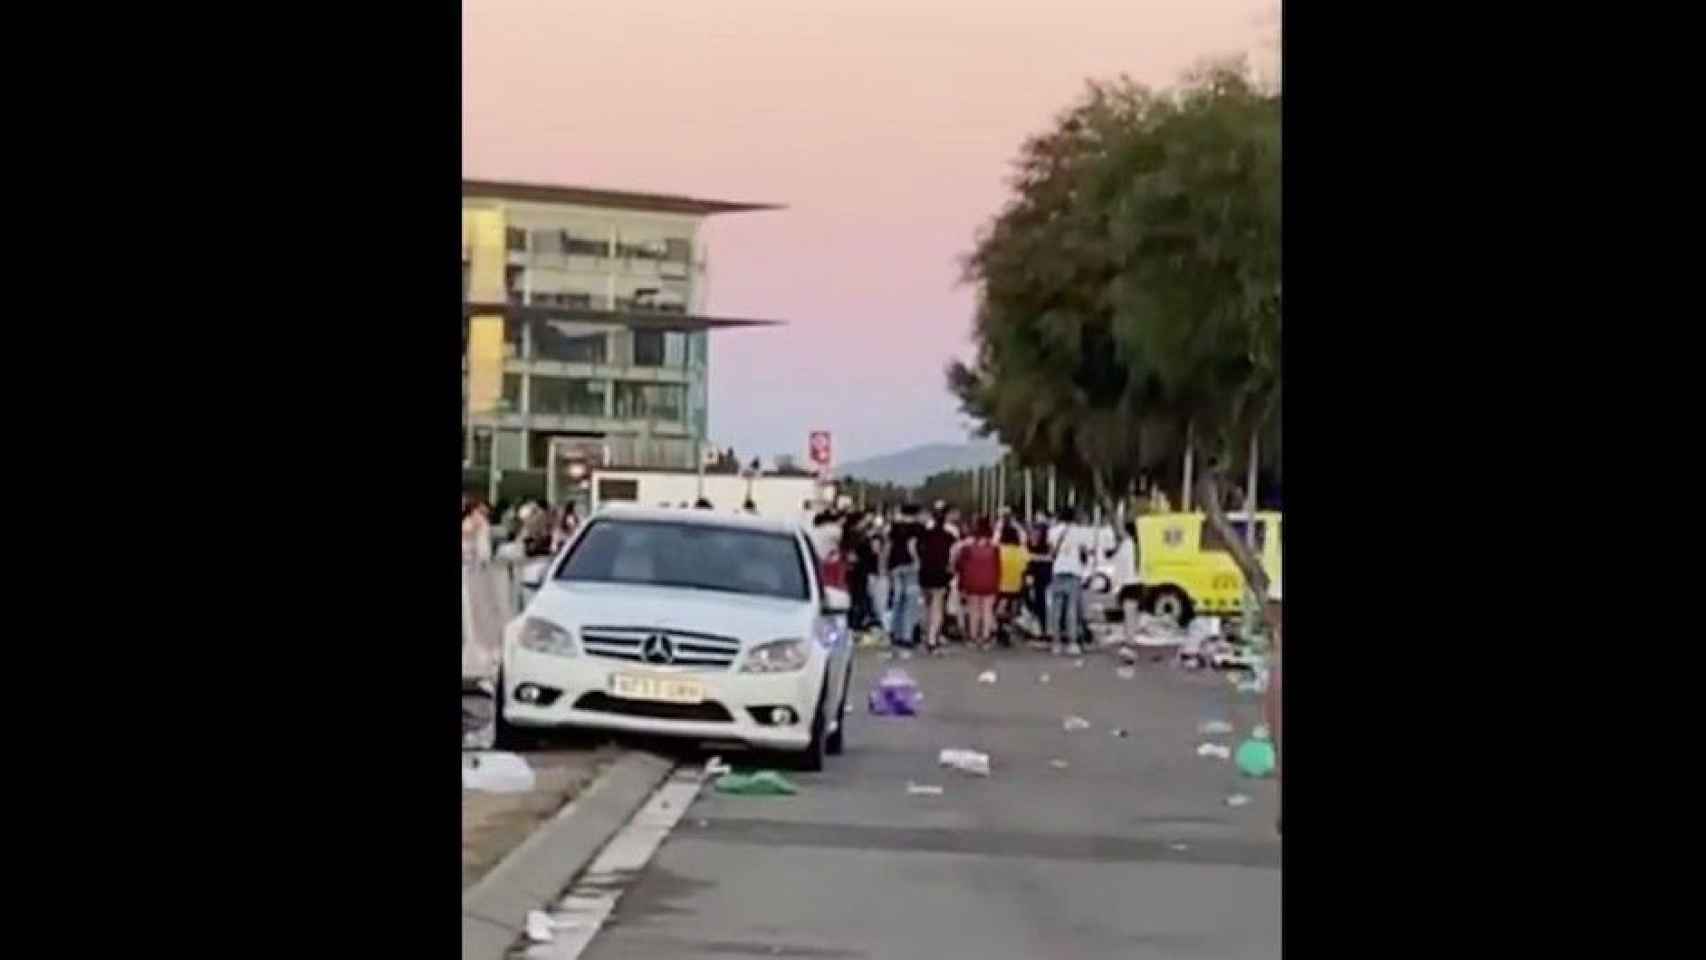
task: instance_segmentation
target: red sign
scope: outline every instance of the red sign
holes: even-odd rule
[[[827,469],[831,463],[831,434],[827,431],[815,431],[810,434],[809,441],[809,457],[811,462],[820,469]]]

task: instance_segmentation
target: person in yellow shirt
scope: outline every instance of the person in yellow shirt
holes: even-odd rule
[[[998,634],[1004,647],[1012,645],[1007,629],[1019,613],[1026,569],[1030,559],[1029,552],[1023,545],[1017,527],[1007,524],[1001,530],[999,555],[1000,561]]]

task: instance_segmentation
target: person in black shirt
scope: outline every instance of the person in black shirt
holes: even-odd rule
[[[867,629],[875,618],[871,599],[870,580],[876,573],[877,555],[868,533],[865,515],[857,511],[848,516],[844,524],[840,550],[848,565],[847,573],[851,604],[849,615],[849,628],[856,632]]]
[[[920,511],[918,505],[909,503],[902,506],[900,519],[890,529],[888,558],[890,595],[893,601],[891,628],[891,640],[896,646],[911,647],[915,645],[914,632],[918,625],[920,597],[918,545],[924,530],[919,520]]]
[[[946,511],[935,514],[934,522],[919,540],[919,583],[925,598],[927,623],[926,628],[926,645],[931,652],[942,652],[942,629],[945,613],[948,588],[951,584],[953,549],[958,539],[949,524]]]

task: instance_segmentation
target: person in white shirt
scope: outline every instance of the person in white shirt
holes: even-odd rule
[[[1141,594],[1138,569],[1140,561],[1135,520],[1127,520],[1120,532],[1121,536],[1112,552],[1112,587],[1122,612],[1123,631],[1128,645],[1135,642]]]
[[[1097,531],[1081,523],[1081,517],[1072,507],[1060,510],[1059,521],[1049,533],[1052,558],[1052,574],[1047,592],[1045,630],[1050,640],[1052,654],[1078,656],[1082,654],[1079,638],[1084,623],[1083,584],[1092,571],[1099,538]]]

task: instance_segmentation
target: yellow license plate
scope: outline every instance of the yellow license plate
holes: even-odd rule
[[[611,678],[611,692],[614,697],[676,703],[697,704],[704,700],[703,686],[697,681],[655,676],[616,674]]]

